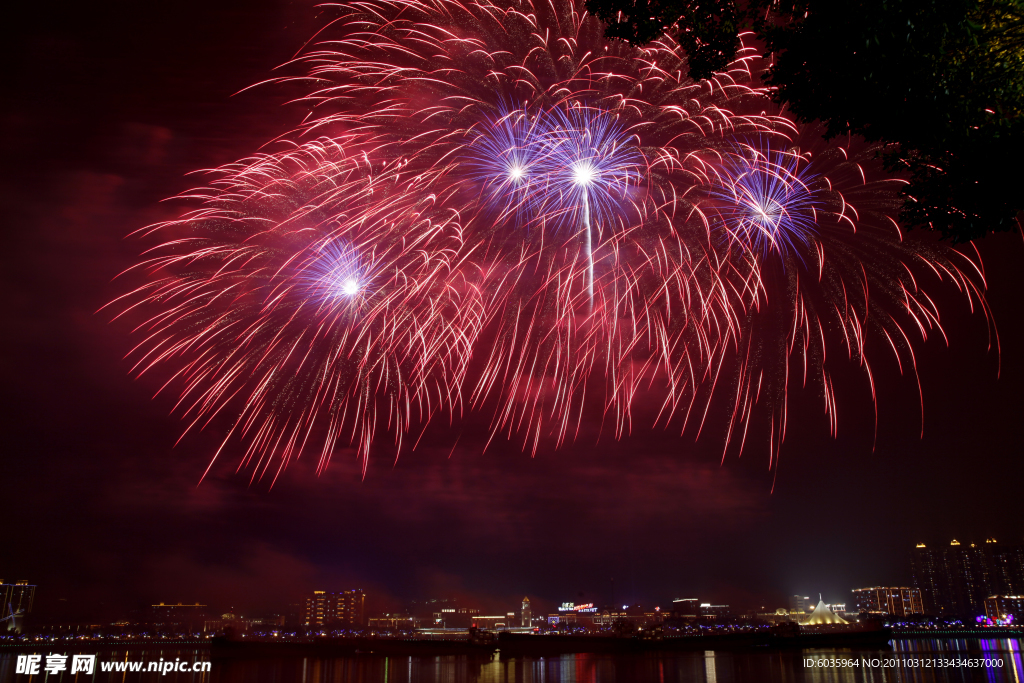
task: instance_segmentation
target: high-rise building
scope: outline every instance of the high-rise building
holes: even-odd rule
[[[854,607],[857,612],[877,613],[903,617],[913,614],[923,614],[924,610],[920,589],[905,587],[871,587],[852,590]]]
[[[314,628],[329,626],[351,627],[364,626],[365,595],[361,588],[338,592],[315,591],[306,600],[303,622],[304,626]]]
[[[806,613],[810,612],[815,608],[809,596],[804,596],[794,595],[790,597],[790,613]]]
[[[983,547],[973,544],[959,544],[954,541],[947,550],[947,568],[953,580],[953,613],[962,616],[976,616],[984,612],[984,599],[996,592],[992,580],[988,559]]]
[[[926,613],[940,615],[948,611],[948,606],[949,601],[947,597],[948,583],[944,568],[943,548],[929,548],[923,543],[918,543],[911,553],[911,568],[914,586],[921,590]]]
[[[947,547],[931,548],[922,543],[917,545],[912,552],[911,565],[915,587],[921,589],[926,612],[960,618],[971,618],[984,614],[984,599],[997,594],[1015,594],[1019,586],[1024,588],[1024,546],[1000,544],[990,537],[984,544],[964,543],[954,540]]]
[[[529,628],[532,624],[532,612],[529,597],[524,597],[522,602],[521,613],[520,626],[524,628]]]
[[[996,592],[1005,595],[1024,595],[1024,545],[1018,544],[999,544],[992,538],[987,538],[984,546],[990,567],[991,579]]]
[[[32,610],[36,585],[29,584],[27,580],[18,581],[14,583],[5,583],[0,579],[0,628],[9,631],[21,632],[26,617]]]

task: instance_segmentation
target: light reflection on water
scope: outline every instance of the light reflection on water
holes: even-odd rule
[[[15,674],[15,653],[0,655],[0,683],[19,682],[130,683],[134,681],[170,683],[458,683],[760,683],[951,683],[955,682],[1024,683],[1021,644],[1017,639],[893,640],[893,650],[877,651],[832,650],[654,653],[639,655],[577,654],[538,658],[483,658],[460,656],[424,657],[378,657],[369,655],[338,658],[293,658],[238,660],[214,660],[211,673],[104,673],[99,671],[93,676],[33,676]],[[164,656],[207,662],[208,652],[201,650],[153,651],[106,652],[97,661],[154,661]],[[936,666],[944,660],[972,661],[974,666]],[[857,661],[857,666],[818,666],[835,660]],[[932,669],[914,665],[914,660],[927,660],[936,665]]]

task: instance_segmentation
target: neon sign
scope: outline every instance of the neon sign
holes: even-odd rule
[[[577,604],[570,602],[563,602],[559,608],[558,612],[596,612],[597,610],[593,603]]]

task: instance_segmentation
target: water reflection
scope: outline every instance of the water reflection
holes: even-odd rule
[[[704,662],[705,668],[705,678],[708,683],[717,683],[715,659],[715,651],[705,651],[705,658]]]
[[[630,656],[580,654],[538,658],[408,657],[359,656],[343,658],[317,658],[214,660],[210,673],[171,672],[166,675],[144,672],[102,672],[99,665],[92,676],[75,675],[29,676],[15,673],[16,653],[0,654],[0,681],[99,683],[146,681],[174,683],[524,683],[748,683],[952,683],[957,682],[1024,683],[1021,644],[1017,639],[987,639],[953,640],[895,640],[890,651],[834,650],[658,653]],[[134,650],[102,654],[98,661],[153,661],[172,658],[209,661],[205,650],[147,651]]]

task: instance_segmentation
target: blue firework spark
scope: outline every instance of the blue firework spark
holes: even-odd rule
[[[630,135],[619,123],[617,117],[606,111],[583,106],[574,106],[566,110],[554,109],[547,114],[545,142],[546,152],[542,161],[548,177],[553,209],[568,217],[568,225],[579,226],[590,220],[598,231],[608,228],[628,212],[636,190],[646,176],[647,164],[635,137]]]
[[[357,302],[365,295],[371,278],[361,259],[355,246],[346,240],[332,237],[314,244],[311,249],[305,262],[298,267],[295,277],[307,290],[311,296],[320,301],[326,306],[335,306]]]
[[[818,193],[814,189],[817,177],[798,153],[774,150],[769,145],[745,145],[739,153],[727,156],[721,165],[719,182],[710,193],[721,202],[720,212],[726,228],[730,235],[764,257],[773,251],[783,254],[799,254],[801,245],[808,244],[817,232]]]
[[[640,184],[646,172],[646,162],[634,138],[626,133],[613,114],[579,105],[566,110],[555,108],[531,112],[525,109],[501,109],[498,117],[478,130],[470,146],[466,162],[472,175],[482,183],[488,201],[501,208],[503,215],[514,215],[522,225],[538,221],[551,228],[578,229],[586,212],[596,224],[610,223],[616,216],[621,216],[631,202],[634,189]]]
[[[550,181],[551,196],[558,213],[568,216],[570,225],[578,229],[583,240],[587,265],[587,292],[591,307],[594,300],[594,262],[595,238],[599,242],[605,229],[613,229],[615,221],[628,212],[633,189],[639,186],[645,175],[646,162],[634,138],[627,134],[614,116],[607,112],[582,106],[574,106],[567,110],[555,109],[548,114],[548,131],[545,139],[547,151],[543,158]]]
[[[520,109],[501,107],[497,118],[481,127],[468,147],[466,163],[470,176],[482,183],[485,200],[500,211],[498,222],[510,217],[517,226],[526,227],[532,218],[541,216],[546,178],[541,160],[545,152],[544,135],[545,117]]]
[[[471,145],[472,153],[467,163],[484,185],[488,200],[501,208],[501,218],[514,217],[518,226],[538,223],[546,229],[567,229],[581,237],[587,262],[587,287],[589,301],[593,304],[594,251],[605,230],[614,230],[616,222],[623,220],[634,200],[633,196],[646,174],[647,164],[634,136],[628,134],[612,113],[576,104],[566,109],[554,108],[531,113],[524,109],[505,110],[496,120],[481,131]]]

